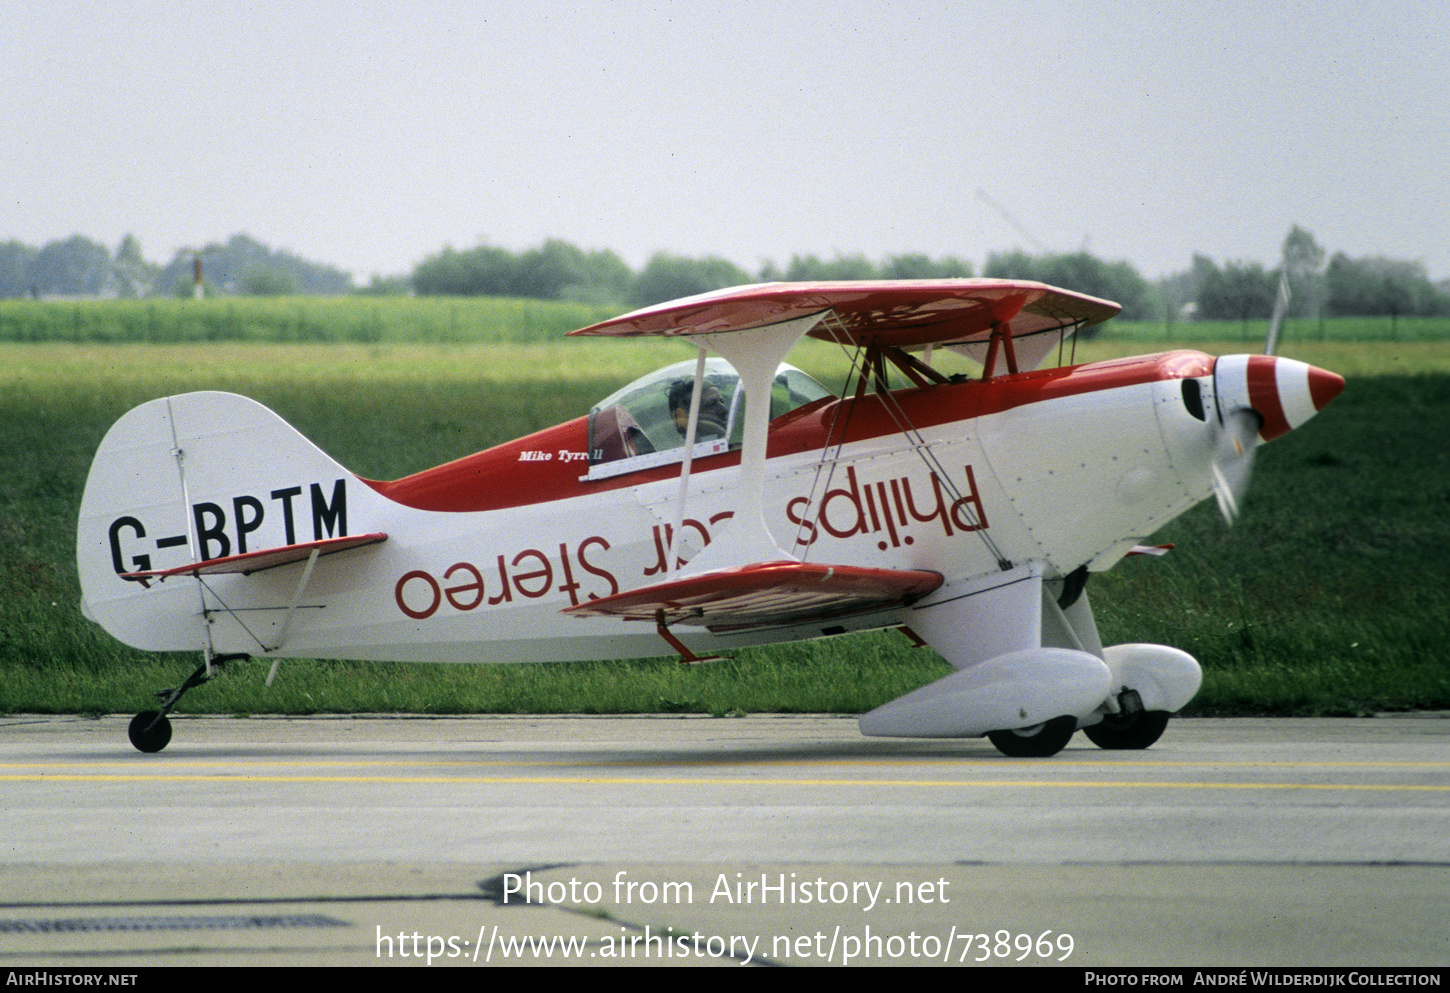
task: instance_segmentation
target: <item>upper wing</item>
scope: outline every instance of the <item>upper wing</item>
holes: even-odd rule
[[[685,576],[566,608],[564,612],[578,616],[612,616],[627,620],[703,625],[713,631],[763,627],[816,620],[899,606],[915,600],[937,588],[943,580],[939,573],[921,570],[896,570],[782,561],[758,563]]]
[[[1015,338],[1099,323],[1119,313],[1119,304],[1029,281],[988,279],[941,279],[770,283],[741,286],[659,304],[575,331],[572,335],[682,335],[707,334],[761,327],[828,311],[835,318],[818,323],[807,333],[824,340],[843,340],[860,345],[914,347],[928,344],[986,342],[995,327],[1006,327]]]

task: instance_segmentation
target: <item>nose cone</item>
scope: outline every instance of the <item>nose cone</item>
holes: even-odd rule
[[[1292,359],[1262,355],[1221,356],[1214,365],[1215,391],[1221,418],[1243,408],[1251,409],[1260,417],[1259,439],[1270,441],[1305,423],[1337,396],[1344,388],[1344,380],[1336,374]]]
[[[1310,399],[1316,412],[1323,409],[1326,405],[1339,395],[1345,384],[1341,376],[1317,367],[1307,366]]]

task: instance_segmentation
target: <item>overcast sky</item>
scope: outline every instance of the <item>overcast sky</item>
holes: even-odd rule
[[[447,244],[463,249],[484,241],[518,251],[558,236],[587,249],[612,248],[638,269],[654,251],[725,256],[748,270],[801,253],[954,255],[980,264],[992,250],[1077,251],[1131,261],[1149,278],[1188,268],[1193,253],[1276,264],[1283,236],[1297,222],[1330,251],[1422,260],[1437,280],[1450,274],[1450,3],[1401,0],[958,2],[567,2],[428,2],[409,0],[279,2],[0,1],[0,237],[38,245],[79,233],[114,246],[131,231],[152,260],[238,232],[358,275],[403,273]]]

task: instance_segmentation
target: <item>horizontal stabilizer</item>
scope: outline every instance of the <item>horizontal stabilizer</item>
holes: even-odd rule
[[[626,620],[701,625],[713,631],[745,629],[804,622],[894,607],[909,603],[937,588],[943,580],[939,573],[921,570],[898,570],[795,562],[790,560],[758,563],[696,574],[586,602],[563,611],[578,616],[611,616]]]
[[[371,533],[325,539],[282,546],[197,562],[162,570],[154,570],[121,574],[120,578],[129,580],[164,579],[179,575],[248,574],[278,567],[310,558],[314,551],[320,557],[382,542],[388,537],[383,533]]]

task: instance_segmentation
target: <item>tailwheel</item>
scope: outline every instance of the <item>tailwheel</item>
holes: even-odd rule
[[[1144,749],[1155,743],[1165,730],[1170,717],[1168,711],[1137,711],[1106,715],[1101,722],[1083,729],[1086,737],[1101,748],[1111,750]]]
[[[168,719],[161,711],[148,710],[138,713],[131,721],[128,728],[128,735],[131,742],[138,750],[147,753],[153,753],[162,750],[170,741],[172,734],[171,724]]]
[[[229,662],[244,660],[250,657],[242,652],[211,657],[208,662],[199,667],[178,687],[159,691],[156,695],[162,702],[161,710],[148,710],[137,714],[132,720],[128,728],[128,737],[134,747],[145,753],[160,752],[171,741],[172,729],[167,715],[186,692],[211,678],[211,670],[218,669]]]
[[[1023,728],[1011,729],[988,732],[987,736],[994,746],[1005,755],[1012,757],[1041,758],[1053,756],[1065,747],[1077,728],[1077,719],[1069,714],[1042,723]]]

